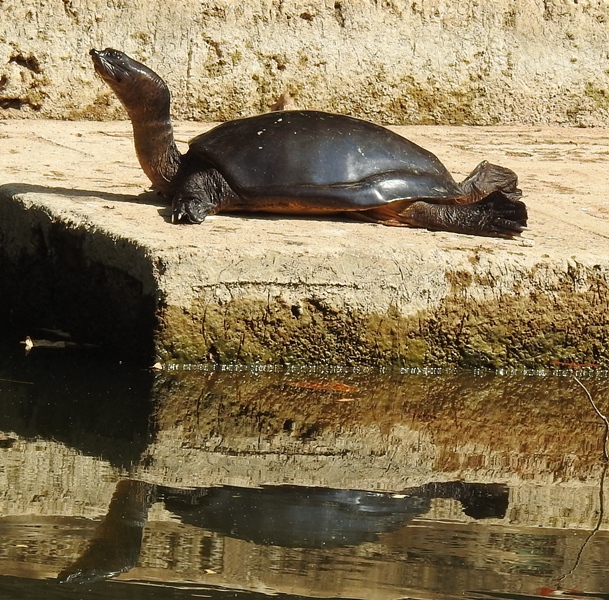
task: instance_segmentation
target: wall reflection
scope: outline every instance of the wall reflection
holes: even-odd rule
[[[30,377],[34,386],[0,383],[0,567],[5,575],[60,578],[65,581],[92,581],[116,576],[120,580],[194,581],[227,589],[270,590],[287,594],[391,598],[408,594],[420,597],[464,597],[472,590],[512,593],[516,588],[533,596],[543,588],[607,590],[603,558],[609,549],[604,504],[603,425],[578,387],[568,376],[528,377],[459,374],[436,376],[377,376],[352,374],[185,372],[131,378],[80,375],[74,380],[31,371],[9,373],[13,379]],[[584,381],[602,411],[609,410],[607,379],[589,377]]]
[[[505,485],[440,482],[405,490],[398,494],[289,486],[269,486],[258,488],[221,487],[180,490],[133,480],[123,480],[118,483],[107,514],[97,529],[87,549],[76,561],[57,576],[60,581],[70,583],[96,580],[113,577],[134,567],[139,558],[144,527],[152,504],[162,499],[166,508],[183,523],[228,537],[245,540],[257,545],[304,549],[331,549],[377,541],[382,533],[396,530],[415,518],[423,516],[429,511],[432,498],[450,498],[461,502],[465,514],[474,518],[503,518],[508,502],[508,491]]]

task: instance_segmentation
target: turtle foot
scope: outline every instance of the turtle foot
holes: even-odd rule
[[[485,235],[511,238],[520,234],[527,228],[528,214],[525,203],[501,191],[497,191],[471,206],[477,208],[476,212],[481,214],[480,226],[481,228],[480,235]]]
[[[209,212],[209,207],[197,198],[187,198],[177,197],[173,199],[172,208],[172,223],[175,224],[185,223],[198,224],[202,223],[205,219]]]
[[[511,198],[502,191],[496,191],[481,200],[467,204],[438,204],[422,201],[418,201],[407,207],[405,211],[400,214],[400,218],[411,226],[422,227],[429,229],[483,236],[510,238],[520,235],[526,228],[528,216],[526,206],[522,201]]]

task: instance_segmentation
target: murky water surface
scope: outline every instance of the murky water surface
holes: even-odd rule
[[[603,422],[572,375],[406,374],[196,371],[154,373],[49,350],[22,356],[19,348],[0,347],[0,599],[93,599],[278,598],[469,599],[563,597],[609,598],[609,528]],[[579,374],[601,413],[609,412],[609,381],[604,375],[591,371]]]

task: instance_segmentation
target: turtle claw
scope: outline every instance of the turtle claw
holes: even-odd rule
[[[481,217],[480,225],[481,229],[480,234],[489,236],[502,237],[510,239],[521,234],[527,227],[528,216],[526,206],[522,201],[513,198],[501,191],[495,191],[484,199],[474,204],[468,206],[474,207],[478,210]]]
[[[199,224],[204,221],[208,213],[201,201],[195,198],[184,198],[178,197],[174,199],[172,206],[172,224],[188,223],[195,224]]]
[[[488,235],[492,237],[501,237],[509,239],[519,236],[528,228],[516,222],[504,219],[497,219],[492,226],[488,228]]]

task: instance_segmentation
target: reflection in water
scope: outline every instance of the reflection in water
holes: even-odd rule
[[[415,482],[436,481],[435,473],[444,473],[447,479],[463,478],[474,481],[517,478],[542,485],[550,481],[598,481],[602,465],[602,424],[579,387],[568,377],[499,377],[488,374],[476,377],[466,374],[435,376],[381,376],[347,374],[314,378],[296,374],[239,373],[215,372],[207,374],[187,372],[160,378],[155,382],[155,418],[160,432],[145,454],[156,469],[165,469],[175,486],[233,483],[225,474],[228,469],[235,480],[250,480],[254,471],[263,473],[257,484],[273,482],[309,485],[315,477],[329,487],[398,490]],[[585,381],[602,409],[609,413],[606,379]],[[289,456],[290,471],[281,480],[282,456]],[[215,459],[198,461],[198,450],[209,452]],[[567,525],[557,514],[550,526]],[[347,392],[329,385],[338,382],[349,387]],[[318,379],[317,389],[312,389],[311,380]]]
[[[118,466],[127,466],[138,460],[151,439],[148,417],[152,409],[151,397],[152,375],[146,371],[130,369],[118,364],[99,364],[74,354],[64,361],[55,355],[42,353],[36,356],[26,357],[21,354],[12,357],[0,344],[0,432],[11,432],[25,439],[51,439],[62,442],[89,455],[103,458]]]
[[[239,488],[231,486],[198,490],[188,495],[167,493],[166,507],[180,516],[180,521],[233,537],[237,537],[257,544],[299,548],[331,548],[358,544],[378,539],[379,534],[393,530],[411,520],[424,515],[430,510],[432,498],[451,498],[463,503],[464,513],[475,518],[502,518],[505,514],[508,502],[508,487],[500,484],[468,484],[461,482],[441,482],[408,489],[396,494],[288,486],[272,486],[261,488]]]
[[[68,362],[44,354],[0,362],[0,598],[130,598],[255,597],[272,592],[284,597],[402,598],[540,598],[559,590],[582,590],[598,598],[609,592],[606,558],[609,553],[602,458],[603,426],[570,377],[504,377],[464,374],[430,376],[282,373],[182,373],[153,375],[71,357]],[[589,377],[584,380],[602,412],[609,412],[607,379]]]
[[[512,593],[490,592],[475,591],[468,594],[468,598],[475,600],[532,600],[550,597],[557,597],[567,599],[588,599],[609,600],[609,594],[597,593],[589,593],[578,590],[557,590],[550,588],[542,588],[539,594],[532,595],[530,594]]]
[[[181,582],[179,586],[157,582],[126,582],[112,581],[94,584],[58,585],[54,580],[33,580],[20,577],[0,575],[0,599],[5,600],[163,600],[188,600],[204,598],[215,600],[275,600],[295,600],[302,597],[278,593],[271,596],[267,593],[251,591],[230,590],[211,586]]]
[[[74,583],[108,578],[129,570],[137,563],[141,547],[143,530],[150,506],[161,497],[168,509],[180,517],[181,522],[260,545],[293,548],[330,549],[343,546],[352,546],[376,540],[383,532],[392,531],[429,511],[431,497],[452,498],[463,503],[465,514],[501,518],[505,515],[508,499],[508,487],[501,485],[452,482],[433,483],[396,494],[387,494],[359,491],[287,486],[256,488],[241,488],[231,487],[179,490],[157,486],[134,480],[119,481],[105,518],[97,529],[88,548],[75,562],[57,576],[60,581]]]

